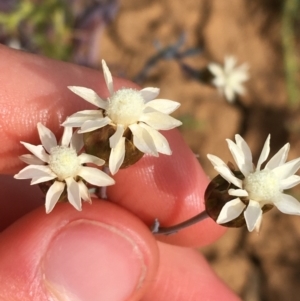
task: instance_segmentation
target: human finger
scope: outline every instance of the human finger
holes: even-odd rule
[[[158,254],[155,240],[144,225],[133,215],[111,203],[95,200],[93,206],[87,204],[82,212],[76,211],[66,204],[59,204],[50,215],[45,215],[41,208],[27,215],[1,233],[0,238],[0,300],[31,301],[55,300],[66,301],[72,300],[81,301],[92,300],[129,301],[139,300],[147,290],[156,272],[158,263]]]
[[[0,189],[1,193],[0,202],[0,232],[27,213],[41,206],[43,206],[45,197],[42,192],[38,186],[30,186],[30,181],[17,181],[10,175],[0,175]]]

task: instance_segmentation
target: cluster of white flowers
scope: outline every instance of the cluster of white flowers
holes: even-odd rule
[[[37,126],[40,139],[42,144],[37,146],[21,142],[32,154],[23,155],[19,158],[29,165],[15,175],[15,179],[32,179],[31,184],[38,184],[51,181],[51,185],[46,194],[46,213],[50,212],[65,193],[69,201],[77,210],[81,210],[81,198],[85,201],[91,201],[86,182],[96,186],[106,186],[114,184],[114,180],[105,173],[94,167],[85,166],[88,162],[100,166],[105,165],[105,161],[95,156],[85,153],[77,154],[83,149],[83,141],[82,134],[112,125],[115,132],[109,139],[110,153],[108,164],[111,174],[115,174],[122,165],[126,152],[124,132],[129,130],[133,137],[133,144],[140,152],[156,156],[160,153],[171,156],[171,150],[166,139],[158,130],[169,130],[181,125],[180,121],[168,115],[181,105],[177,102],[165,99],[155,99],[159,92],[158,88],[147,88],[140,90],[125,88],[114,91],[112,77],[106,63],[102,61],[104,76],[107,87],[110,94],[109,98],[105,100],[101,98],[92,90],[88,88],[72,86],[67,88],[100,109],[94,110],[83,110],[72,115],[62,124],[65,128],[61,141],[58,145],[56,138],[52,132],[40,123]],[[73,133],[73,128],[79,128]]]
[[[300,183],[300,177],[295,174],[300,167],[300,158],[286,162],[290,146],[287,142],[268,162],[262,170],[261,166],[266,160],[270,152],[270,134],[267,138],[255,169],[252,160],[252,155],[249,147],[245,141],[240,135],[235,135],[235,143],[227,138],[228,146],[233,158],[244,178],[243,180],[237,178],[229,167],[218,157],[209,154],[208,157],[215,169],[225,180],[234,185],[237,189],[229,189],[228,193],[235,198],[225,204],[220,213],[216,222],[220,224],[223,224],[233,220],[243,214],[249,231],[259,230],[261,224],[263,211],[262,208],[266,205],[275,205],[282,213],[300,215],[300,205],[299,201],[290,195],[283,193],[283,190],[291,188]]]
[[[71,86],[67,88],[91,104],[95,105],[98,109],[80,111],[68,117],[63,123],[64,131],[60,143],[50,130],[39,122],[37,126],[41,144],[36,146],[25,142],[21,142],[32,154],[21,155],[20,159],[29,165],[13,177],[17,179],[32,179],[30,184],[39,184],[46,193],[46,213],[51,212],[58,201],[67,199],[77,210],[81,210],[81,200],[91,202],[88,183],[93,186],[104,187],[115,184],[115,180],[97,167],[107,165],[111,174],[116,174],[119,169],[133,164],[145,154],[156,156],[160,153],[171,156],[171,150],[167,140],[159,131],[173,129],[182,123],[169,115],[181,105],[177,102],[166,99],[156,99],[160,89],[150,87],[140,90],[129,88],[114,89],[112,76],[105,62],[102,61],[104,77],[109,94],[108,99],[103,99],[92,90],[85,87]],[[261,225],[263,212],[274,205],[283,213],[300,215],[300,203],[290,195],[283,193],[284,189],[289,189],[300,183],[300,177],[295,174],[300,167],[300,158],[286,162],[289,149],[289,143],[284,146],[262,167],[270,152],[270,134],[265,143],[256,167],[252,164],[252,155],[249,147],[245,141],[240,135],[235,135],[235,142],[227,139],[228,146],[242,177],[218,157],[209,154],[208,157],[218,172],[231,186],[227,193],[233,198],[223,206],[217,218],[213,217],[218,224],[223,224],[243,218],[249,231],[259,230]],[[239,67],[235,67],[237,60],[233,57],[225,57],[225,67],[212,63],[207,67],[215,77],[213,83],[225,96],[228,101],[233,102],[235,95],[244,93],[242,83],[248,79],[248,66],[245,64]],[[88,154],[88,146],[83,136],[89,133],[97,133],[96,137],[101,142],[99,131],[104,131],[105,143],[105,150],[95,155],[92,151]],[[130,160],[131,156],[135,156],[137,152],[132,152],[132,147],[138,150],[137,158]],[[100,142],[92,140],[91,144]],[[104,161],[101,155],[106,156]]]

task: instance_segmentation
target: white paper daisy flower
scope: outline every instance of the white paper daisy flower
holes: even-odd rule
[[[215,169],[225,180],[234,185],[237,189],[229,189],[229,195],[236,197],[226,203],[220,213],[216,222],[220,224],[223,224],[233,220],[243,214],[249,231],[259,230],[261,224],[263,211],[262,208],[266,205],[275,205],[282,213],[300,215],[300,205],[299,201],[290,195],[283,193],[284,190],[289,189],[300,183],[300,177],[295,174],[300,167],[300,158],[286,162],[288,153],[290,147],[288,143],[281,148],[266,164],[262,169],[262,165],[266,160],[270,151],[270,134],[267,138],[255,169],[252,160],[252,155],[249,147],[245,141],[240,135],[235,135],[235,142],[227,139],[228,146],[231,153],[238,168],[245,178],[243,179],[238,178],[226,164],[218,157],[209,154],[208,157]]]
[[[105,173],[98,169],[93,167],[83,166],[83,164],[90,163],[100,166],[104,164],[104,160],[94,156],[83,153],[78,156],[78,152],[83,148],[83,143],[81,135],[74,133],[71,127],[65,128],[60,144],[58,144],[55,136],[47,127],[38,122],[37,128],[42,145],[34,145],[24,142],[20,142],[33,154],[20,155],[20,159],[29,165],[13,177],[19,179],[32,179],[31,185],[51,181],[53,181],[53,183],[47,192],[45,205],[47,213],[51,212],[55,205],[62,195],[66,190],[68,200],[77,210],[81,210],[81,198],[85,201],[91,202],[90,195],[84,181],[96,186],[107,186],[112,185],[116,182]]]
[[[102,99],[92,90],[88,88],[73,86],[67,88],[84,99],[99,108],[99,110],[87,110],[78,112],[68,117],[62,126],[80,127],[79,133],[87,133],[102,128],[109,125],[114,127],[115,132],[109,139],[111,151],[109,158],[109,168],[112,174],[116,173],[123,163],[126,151],[124,134],[126,130],[130,130],[133,136],[133,143],[136,148],[142,152],[156,156],[160,153],[170,155],[171,151],[168,143],[166,139],[158,130],[170,130],[182,124],[182,123],[169,115],[181,105],[177,102],[165,99],[155,99],[159,93],[159,89],[150,87],[140,90],[129,88],[123,88],[115,91],[113,87],[113,82],[111,74],[104,60],[103,59],[102,64],[106,84],[110,94],[107,100]]]
[[[236,68],[237,61],[234,56],[229,56],[225,58],[224,63],[224,67],[218,64],[214,63],[210,63],[208,66],[209,71],[213,74],[214,78],[212,81],[212,84],[217,87],[220,93],[225,96],[226,100],[231,103],[235,100],[236,93],[242,95],[246,92],[242,84],[249,79],[249,74],[248,72],[249,66],[245,63],[237,67]]]

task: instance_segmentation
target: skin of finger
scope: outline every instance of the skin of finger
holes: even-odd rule
[[[30,180],[18,181],[14,179],[11,175],[0,175],[0,189],[1,193],[0,202],[0,232],[27,213],[43,205],[45,201],[45,197],[40,189],[37,185],[30,186]]]
[[[197,250],[174,246],[158,242],[160,255],[160,263],[158,272],[152,285],[146,295],[140,301],[163,301],[167,300],[178,301],[197,301],[201,300],[220,301],[240,301],[240,299],[217,277],[201,254]]]
[[[36,125],[39,121],[49,127],[58,137],[62,131],[59,126],[67,116],[79,110],[87,109],[93,107],[66,88],[70,85],[84,86],[93,89],[102,97],[106,97],[108,93],[101,73],[85,68],[66,63],[56,61],[0,46],[0,56],[7,58],[0,62],[1,70],[6,70],[5,74],[0,74],[1,93],[0,98],[1,105],[0,118],[1,134],[0,157],[0,170],[4,173],[15,173],[24,166],[17,157],[24,153],[24,148],[19,142],[20,140],[35,144],[40,143],[37,133]],[[109,189],[109,198],[127,208],[149,224],[157,217],[163,225],[170,225],[174,222],[178,222],[197,214],[203,209],[203,192],[207,184],[207,179],[196,160],[194,155],[185,144],[177,130],[163,132],[168,138],[174,155],[170,156],[162,155],[158,158],[145,157],[135,165],[116,174],[117,185]],[[208,220],[175,236],[163,238],[169,242],[192,246],[206,244],[216,239],[224,232],[223,228]],[[114,80],[115,89],[124,86],[136,87],[135,85],[123,80]]]
[[[32,212],[21,219],[1,233],[0,238],[0,299],[10,301],[38,301],[49,300],[49,295],[45,292],[45,288],[41,283],[42,276],[41,260],[49,245],[62,228],[75,221],[80,220],[87,220],[100,222],[115,227],[125,233],[133,239],[138,247],[142,251],[146,266],[146,275],[143,282],[127,301],[140,300],[143,295],[153,281],[155,275],[158,267],[158,252],[157,245],[154,238],[145,226],[134,216],[123,209],[105,201],[94,200],[93,206],[86,204],[83,211],[79,212],[70,207],[69,204],[59,204],[50,215],[45,215],[45,212],[41,208]],[[78,249],[83,247],[78,241]],[[90,277],[97,277],[97,275],[90,275]],[[111,264],[107,261],[107,265]]]

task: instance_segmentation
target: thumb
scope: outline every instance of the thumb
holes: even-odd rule
[[[68,301],[105,300],[116,301],[139,300],[146,290],[157,268],[157,247],[154,239],[145,226],[137,219],[129,213],[111,203],[94,200],[93,206],[86,205],[82,212],[76,211],[67,204],[61,204],[55,208],[52,214],[47,216],[41,208],[26,216],[1,233],[0,238],[0,300],[44,301],[50,300]]]

